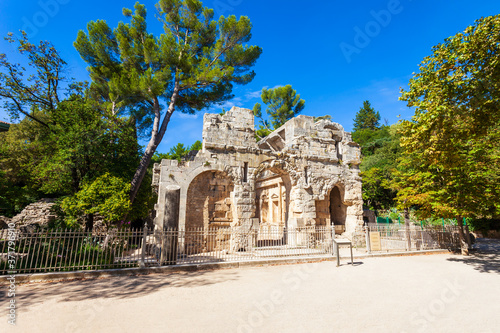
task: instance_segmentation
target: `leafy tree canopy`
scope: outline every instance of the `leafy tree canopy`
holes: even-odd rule
[[[202,149],[202,141],[198,140],[191,146],[185,147],[184,144],[180,143],[170,149],[169,153],[165,154],[156,152],[152,159],[152,163],[160,163],[162,159],[175,159],[180,161],[192,151],[198,151]]]
[[[353,133],[353,140],[360,143],[362,154],[362,161],[360,167],[363,184],[363,197],[365,205],[371,209],[388,209],[394,206],[394,200],[397,193],[392,184],[394,177],[394,173],[397,166],[397,160],[401,154],[400,137],[398,130],[399,125],[393,125],[391,126],[383,126],[376,130],[364,129]]]
[[[106,221],[113,222],[119,221],[125,214],[130,212],[131,206],[128,196],[130,189],[130,183],[125,179],[106,173],[91,182],[83,184],[82,189],[73,196],[67,197],[61,202],[61,208],[73,219],[78,216],[84,214],[99,214],[105,217]]]
[[[410,107],[415,108],[415,114],[411,120],[402,122],[401,131],[401,144],[405,150],[399,166],[400,172],[398,182],[399,189],[398,200],[403,206],[418,205],[420,214],[425,217],[435,214],[445,217],[462,216],[472,217],[483,215],[488,216],[500,213],[500,179],[500,15],[480,19],[463,32],[449,38],[432,48],[432,54],[424,59],[419,67],[419,72],[410,81],[408,91],[402,90],[401,100],[406,101]]]
[[[123,14],[130,19],[130,23],[120,23],[115,29],[111,29],[105,21],[100,20],[88,23],[87,32],[80,31],[74,45],[81,56],[87,63],[92,81],[92,91],[114,115],[129,111],[137,121],[143,121],[151,125],[149,129],[150,139],[132,181],[130,200],[133,202],[152,157],[163,138],[172,114],[176,110],[191,113],[231,99],[233,84],[246,84],[254,78],[255,74],[251,69],[262,52],[260,47],[245,45],[250,40],[252,26],[249,19],[243,16],[238,19],[234,16],[225,17],[221,16],[218,21],[213,20],[213,10],[202,6],[199,0],[160,0],[156,6],[158,18],[162,25],[164,32],[157,37],[148,31],[146,20],[146,7],[137,2],[133,10],[124,9]]]
[[[260,119],[260,126],[256,133],[261,138],[266,136],[289,120],[299,114],[305,107],[305,101],[301,99],[299,94],[289,85],[269,89],[263,88],[261,95],[261,99],[266,106],[265,112],[268,116],[270,120],[263,120],[261,103],[256,103],[253,109],[255,116]]]
[[[0,134],[0,173],[2,177],[0,184],[0,208],[9,216],[15,215],[28,204],[42,197],[72,197],[78,204],[78,194],[82,189],[83,184],[90,184],[105,173],[123,179],[131,178],[139,162],[139,148],[134,127],[129,125],[131,119],[119,117],[108,112],[96,101],[92,99],[85,83],[67,82],[62,75],[66,69],[64,61],[49,42],[41,42],[39,46],[30,43],[24,33],[21,39],[15,39],[10,34],[7,39],[10,43],[19,43],[18,52],[27,58],[26,64],[11,64],[4,54],[0,56],[0,97],[13,118],[25,117],[17,124],[11,125],[9,131]],[[142,206],[149,207],[149,202],[153,195],[141,188],[140,196],[141,200],[133,207],[131,214],[138,217],[148,214]],[[70,83],[64,89],[68,94],[64,97],[60,96],[61,85]],[[123,210],[124,214],[131,210]]]
[[[71,82],[67,86],[62,83],[68,83],[64,75],[66,68],[66,62],[60,57],[59,53],[49,41],[41,41],[38,46],[29,42],[26,34],[23,30],[21,38],[14,37],[13,33],[9,33],[5,39],[10,43],[17,44],[17,49],[24,63],[11,63],[5,54],[0,53],[0,99],[3,103],[4,110],[8,112],[12,120],[18,120],[26,117],[48,128],[52,125],[51,121],[46,119],[47,115],[57,108],[58,103],[62,100],[61,91],[66,89],[66,95],[71,95],[75,93],[81,93],[84,88],[84,83],[77,83]]]

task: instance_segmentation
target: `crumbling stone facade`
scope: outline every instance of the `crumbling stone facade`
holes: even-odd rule
[[[363,227],[363,216],[361,180],[359,175],[360,149],[341,125],[327,120],[314,121],[313,117],[301,115],[290,120],[265,138],[257,142],[254,131],[254,116],[251,110],[235,107],[223,115],[205,113],[203,129],[203,149],[188,161],[164,160],[154,167],[153,185],[158,193],[155,222],[156,228],[167,228],[166,221],[171,219],[167,192],[173,189],[180,190],[178,217],[178,227],[182,229],[233,227],[245,229],[258,228],[263,232],[274,229],[335,225],[336,232],[349,238]]]
[[[24,231],[28,231],[32,232],[47,226],[48,224],[56,219],[56,214],[52,210],[55,204],[53,199],[42,199],[37,202],[30,204],[23,209],[20,213],[12,218],[9,222],[15,224],[16,228],[20,229]]]

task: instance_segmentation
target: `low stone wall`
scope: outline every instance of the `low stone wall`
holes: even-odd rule
[[[52,209],[55,204],[53,199],[42,199],[39,201],[31,204],[25,207],[22,212],[11,219],[11,222],[15,223],[16,228],[31,231],[37,230],[38,228],[46,226],[52,221],[56,220],[56,215],[52,211]]]

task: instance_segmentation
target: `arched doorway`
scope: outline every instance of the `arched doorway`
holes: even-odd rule
[[[344,188],[340,185],[335,185],[331,190],[329,194],[325,199],[321,200],[316,200],[316,226],[323,226],[334,225],[336,233],[339,234],[343,233],[345,231],[345,227],[347,212],[347,206],[343,203],[344,193]]]
[[[233,213],[232,194],[234,190],[234,185],[232,180],[226,173],[219,171],[206,171],[195,177],[189,186],[187,192],[186,217],[186,240],[185,245],[186,253],[190,254],[213,250],[224,247],[229,240],[222,237],[217,237],[217,230],[230,227],[233,220]]]
[[[339,187],[340,186],[335,186],[330,193],[330,223],[335,226],[335,232],[339,234],[345,232],[345,226],[347,211],[347,206],[343,202],[344,190]]]

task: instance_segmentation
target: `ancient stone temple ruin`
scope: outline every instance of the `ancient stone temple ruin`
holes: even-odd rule
[[[243,229],[255,229],[263,231],[335,225],[335,233],[350,237],[363,226],[361,179],[359,175],[360,149],[341,125],[327,120],[314,121],[313,117],[301,115],[292,119],[263,139],[257,142],[254,131],[254,116],[251,110],[235,107],[224,114],[204,114],[203,149],[187,161],[163,160],[160,165],[155,165],[153,182],[158,194],[155,223],[156,228],[177,227],[181,229],[199,228],[204,230],[233,227]],[[176,199],[168,199],[171,191],[179,193]]]

